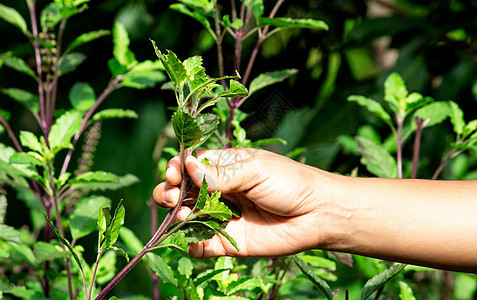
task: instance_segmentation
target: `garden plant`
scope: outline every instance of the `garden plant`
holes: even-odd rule
[[[267,258],[222,258],[201,260],[188,258],[188,244],[221,235],[239,250],[234,238],[225,231],[229,219],[240,217],[240,210],[217,191],[209,192],[205,178],[200,187],[193,186],[184,167],[184,160],[200,148],[267,147],[302,162],[313,163],[313,157],[324,152],[331,162],[326,166],[349,176],[373,176],[389,178],[420,178],[424,173],[431,179],[473,179],[477,141],[477,120],[467,121],[477,116],[460,106],[460,89],[477,99],[477,80],[471,88],[472,79],[449,87],[449,93],[434,93],[406,79],[418,77],[403,67],[425,59],[411,54],[424,44],[420,41],[404,47],[393,71],[377,74],[377,68],[367,66],[367,54],[357,41],[381,35],[359,18],[352,19],[341,1],[324,4],[308,3],[310,9],[335,12],[339,6],[346,20],[338,26],[331,17],[313,16],[283,1],[252,1],[183,0],[167,5],[164,15],[173,13],[191,26],[202,25],[198,32],[202,49],[214,52],[211,56],[187,55],[177,47],[163,48],[169,42],[152,36],[141,37],[144,51],[139,54],[133,52],[136,33],[126,17],[113,21],[111,30],[96,29],[68,37],[68,27],[81,20],[82,16],[101,7],[88,0],[63,0],[45,1],[25,0],[24,7],[0,4],[0,20],[22,37],[28,47],[0,47],[0,74],[19,73],[15,86],[0,86],[3,95],[0,113],[2,139],[0,145],[0,296],[9,299],[150,299],[124,287],[128,285],[144,286],[142,282],[134,282],[133,267],[151,277],[152,290],[139,292],[155,299],[294,299],[333,299],[438,298],[473,299],[477,290],[477,278],[472,274],[453,273],[340,253],[312,250],[287,257]],[[179,205],[168,211],[161,211],[162,223],[151,200],[145,212],[151,214],[151,235],[143,242],[144,235],[127,227],[131,200],[120,194],[145,180],[131,174],[121,175],[94,168],[102,128],[116,119],[131,123],[142,118],[134,110],[106,101],[125,88],[136,90],[132,95],[160,94],[171,106],[164,123],[168,124],[157,139],[154,155],[156,179],[163,180],[167,161],[177,154],[182,164]],[[270,126],[266,116],[245,112],[276,83],[301,84],[303,71],[296,68],[263,69],[259,53],[271,53],[300,35],[324,38],[323,50],[311,49],[306,62],[310,77],[321,78],[313,109],[295,107]],[[456,67],[433,81],[445,85],[461,71],[470,78],[476,72],[466,64],[475,44],[463,6],[422,6],[422,11],[462,13],[464,21],[433,32],[433,37],[468,48]],[[330,120],[359,106],[365,123],[348,130],[333,129],[333,147],[310,149],[310,141],[319,134],[313,127],[321,110],[333,107],[332,96],[347,98],[330,116]],[[87,73],[91,76],[102,69],[109,70],[107,83],[97,95],[98,82],[71,79],[90,59],[91,44],[112,38],[112,52],[107,60]],[[349,64],[348,74],[365,82],[359,89],[337,89],[345,59]],[[437,158],[430,157],[427,144],[437,139],[442,150]],[[182,205],[190,206],[191,212],[184,221],[174,222]],[[393,6],[401,15],[413,9],[411,0]],[[34,126],[15,128],[24,117],[19,111],[27,111]],[[22,207],[22,225],[12,221],[12,207]],[[123,11],[144,11],[147,1],[131,6],[127,0]],[[249,128],[266,124],[267,128],[258,134],[250,135]],[[450,128],[445,137],[435,138],[441,128]],[[338,46],[335,26],[344,29]],[[117,190],[121,197],[110,199],[108,192]],[[286,17],[278,17],[284,6],[289,10]],[[373,22],[398,22],[391,17]],[[424,26],[417,21],[407,26]],[[377,83],[368,84],[375,75]],[[406,30],[396,29],[395,36]]]

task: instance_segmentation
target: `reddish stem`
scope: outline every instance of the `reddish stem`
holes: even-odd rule
[[[412,167],[412,171],[411,178],[414,179],[417,177],[418,166],[419,158],[420,146],[422,130],[424,126],[424,120],[420,118],[416,118],[416,126],[417,126],[414,143],[413,160]]]

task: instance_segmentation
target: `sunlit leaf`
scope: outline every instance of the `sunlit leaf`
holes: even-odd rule
[[[83,44],[88,43],[94,40],[110,34],[111,34],[111,32],[107,30],[96,30],[98,31],[93,31],[81,34],[81,35],[76,38],[70,43],[65,52],[69,52]]]
[[[176,88],[183,84],[187,77],[187,72],[183,64],[172,51],[168,51],[167,55],[162,54],[162,53],[157,47],[154,41],[151,40],[157,56],[160,59],[174,86]]]
[[[137,62],[135,58],[133,53],[129,49],[129,44],[130,42],[128,34],[124,25],[115,21],[113,29],[113,45],[114,43],[113,51],[113,55],[122,66],[129,67]]]
[[[206,16],[205,16],[197,10],[190,11],[188,7],[182,4],[178,3],[173,3],[175,4],[170,5],[170,8],[175,11],[179,12],[188,16],[192,18],[201,23],[204,27],[210,31],[211,27],[210,23]],[[214,34],[214,38],[216,38],[215,36]]]
[[[400,295],[399,293],[400,300],[415,300],[415,298],[412,290],[408,284],[403,281],[399,281],[399,283]]]
[[[26,131],[21,131],[19,136],[22,146],[30,148],[30,149],[38,152],[39,153],[43,153],[44,148],[38,139],[36,135],[35,136],[32,132]]]
[[[448,101],[448,103],[450,107],[450,118],[452,125],[453,123],[454,132],[460,136],[463,132],[465,127],[465,123],[464,119],[463,112],[460,108],[456,103],[452,101]]]
[[[434,102],[424,106],[418,109],[414,114],[414,118],[418,117],[424,120],[424,121],[428,120],[425,127],[430,127],[440,123],[448,117],[450,113],[450,108],[448,103],[443,101]],[[415,128],[415,123],[413,125]]]
[[[175,134],[180,143],[186,148],[196,145],[200,140],[202,136],[201,134],[201,130],[196,120],[189,115],[181,111],[177,111],[172,117],[172,123]]]
[[[185,257],[181,257],[183,258],[180,258],[178,264],[177,271],[186,278],[189,279],[192,274],[193,268],[193,266],[191,260]]]
[[[132,230],[123,226],[119,233],[121,240],[126,246],[129,250],[130,254],[137,255],[144,247],[142,243]]]
[[[200,133],[201,135],[199,140],[197,144],[194,145],[195,149],[196,148],[203,144],[216,130],[218,126],[219,122],[219,118],[217,115],[208,113],[206,114],[200,114],[196,119],[196,121],[200,129]]]
[[[111,204],[111,200],[103,196],[98,196],[94,195],[87,198],[82,199],[76,206],[74,210],[70,216],[70,228],[73,239],[77,240],[82,237],[86,236],[93,232],[96,228],[97,221],[101,207],[110,206]]]
[[[25,61],[20,58],[14,56],[10,53],[5,53],[7,54],[0,54],[0,60],[7,66],[15,70],[23,73],[28,75],[34,79],[35,79],[36,81],[37,77],[35,73],[28,65]]]
[[[4,194],[0,194],[0,224],[3,224],[5,220],[6,211],[7,205],[7,199],[5,195]]]
[[[261,74],[255,78],[250,82],[249,91],[249,95],[251,95],[257,91],[266,87],[282,81],[298,73],[298,69],[285,69],[285,70],[266,72]]]
[[[384,285],[390,280],[400,273],[406,266],[405,264],[395,263],[391,267],[378,274],[369,280],[368,280],[363,289],[361,295],[361,300],[367,299],[375,292]]]
[[[253,0],[252,5],[252,11],[254,15],[257,19],[261,17],[263,15],[264,11],[264,7],[263,0]],[[244,4],[248,7],[250,2],[245,0]]]
[[[20,232],[15,229],[15,228],[4,224],[0,224],[0,238],[1,240],[13,242],[19,244],[20,242]]]
[[[23,33],[27,33],[27,25],[25,20],[18,11],[13,8],[0,4],[0,18],[1,18],[15,26],[19,28]]]
[[[408,92],[404,81],[400,75],[396,73],[392,73],[392,74],[388,76],[385,82],[384,86],[385,90],[385,94],[384,98],[389,104],[391,108],[394,112],[400,111],[404,111],[406,107],[406,101],[408,94]]]
[[[125,109],[112,108],[110,109],[105,109],[96,113],[92,118],[93,121],[103,120],[105,119],[126,118],[137,119],[138,117],[137,113],[133,110]]]
[[[282,28],[306,28],[318,30],[328,30],[329,28],[327,24],[324,21],[311,19],[299,19],[287,18],[284,17],[280,18],[260,18],[259,23],[261,27],[268,25],[276,26]]]
[[[328,299],[332,299],[333,297],[331,289],[327,283],[316,275],[310,267],[301,259],[295,255],[290,256],[294,262],[302,272],[313,284],[320,292],[320,293]]]
[[[381,104],[374,100],[363,96],[355,95],[353,95],[348,97],[348,101],[355,102],[364,107],[381,119],[387,124],[391,127],[393,127],[393,123],[391,117],[384,109]]]
[[[48,138],[50,148],[54,153],[59,151],[59,150],[72,147],[71,140],[74,135],[79,132],[80,126],[82,119],[82,114],[77,111],[68,111],[60,116],[53,125],[49,133]]]
[[[151,70],[150,71],[138,72],[133,73],[122,80],[121,83],[122,86],[137,89],[143,89],[150,88],[154,87],[157,83],[165,81],[166,77],[163,73],[164,72]]]
[[[174,276],[172,270],[163,260],[160,256],[152,253],[147,253],[146,255],[147,261],[152,270],[159,276],[160,276],[163,281],[167,283],[172,283],[172,284],[177,286],[177,280]]]
[[[36,258],[37,263],[42,263],[46,261],[50,261],[54,260],[58,258],[64,258],[67,254],[60,246],[51,244],[52,243],[46,243],[41,241],[34,243],[33,250],[34,254]]]
[[[388,178],[397,178],[397,166],[395,160],[383,146],[373,141],[366,138],[357,136],[356,140],[358,144],[358,148],[357,151],[362,155],[361,163],[366,166],[367,170],[373,174],[379,177]]]
[[[94,105],[96,98],[95,93],[92,87],[88,83],[82,82],[78,82],[73,85],[70,91],[69,96],[70,101],[73,107],[78,110],[83,112],[87,111]]]
[[[205,177],[204,177],[199,193],[195,207],[195,208],[200,210],[203,209],[206,203],[208,196],[208,185],[206,180]]]
[[[188,244],[186,240],[185,233],[182,231],[177,231],[166,238],[160,245],[169,247],[178,252],[182,255],[186,256],[188,253],[189,247],[188,249]]]
[[[193,237],[193,241],[190,236],[186,234],[187,242],[196,242],[209,239],[216,233],[220,234],[228,240],[237,251],[239,251],[238,245],[234,239],[228,233],[223,230],[227,222],[219,222],[215,220],[208,218],[198,218],[188,222],[189,228],[194,229],[193,235],[198,235]]]
[[[4,89],[0,89],[2,93],[6,94],[7,95],[11,98],[15,100],[23,105],[32,112],[37,113],[39,112],[39,105],[38,96],[25,90],[20,89],[16,88],[2,88]]]
[[[248,95],[248,92],[246,88],[236,80],[230,80],[229,85],[229,89],[219,94],[219,97],[244,97]]]
[[[223,221],[230,219],[232,217],[232,213],[228,207],[223,203],[219,200],[221,196],[221,195],[220,191],[217,191],[210,195],[212,196],[207,196],[207,200],[203,208],[199,211],[199,215],[208,215],[216,219]]]
[[[58,76],[62,76],[75,70],[82,63],[86,60],[86,55],[85,55],[81,53],[74,52],[68,54],[62,58],[61,62],[58,69]]]
[[[121,188],[126,187],[139,182],[139,180],[135,175],[129,174],[125,174],[127,175],[117,177],[117,180],[113,181],[109,180],[102,180],[99,178],[96,180],[83,180],[83,178],[79,181],[74,181],[69,183],[74,184],[74,189],[85,189],[89,191],[100,190],[104,191],[105,190],[116,190]]]

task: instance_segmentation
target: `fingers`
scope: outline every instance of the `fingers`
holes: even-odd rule
[[[181,164],[180,157],[177,155],[168,162],[166,169],[166,180],[172,185],[179,185],[182,179],[181,170]]]
[[[156,204],[162,207],[167,208],[172,208],[176,206],[179,200],[180,194],[180,189],[176,186],[172,185],[167,182],[163,182],[155,187],[153,194],[153,198]]]
[[[219,153],[219,156],[211,156],[215,161],[211,161],[211,165],[204,164],[194,157],[190,155],[186,160],[185,165],[189,175],[196,186],[201,186],[204,176],[208,184],[209,192],[219,190],[223,193],[239,192],[247,190],[253,187],[256,183],[260,174],[260,170],[255,163],[252,162],[252,156],[250,152],[241,151],[240,149],[228,149],[223,151],[217,152],[199,153],[199,159],[201,159],[205,153],[206,157],[211,157],[207,154]]]

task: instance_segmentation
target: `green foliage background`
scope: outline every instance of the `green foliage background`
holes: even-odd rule
[[[288,145],[270,146],[271,150],[284,154],[298,148],[304,148],[297,159],[326,170],[348,174],[357,166],[359,176],[370,175],[359,162],[359,158],[344,151],[336,139],[341,135],[355,135],[361,125],[371,123],[382,140],[387,137],[386,125],[364,109],[346,100],[349,95],[363,95],[382,101],[383,95],[382,88],[386,77],[394,71],[402,75],[409,89],[438,100],[453,100],[462,108],[466,121],[477,119],[477,0],[421,0],[369,1],[337,0],[331,1],[309,0],[305,1],[286,1],[280,9],[280,16],[322,19],[329,25],[329,31],[298,30],[292,29],[282,31],[265,42],[252,72],[252,78],[265,71],[295,68],[300,71],[288,81],[262,90],[249,99],[242,107],[244,111],[251,112],[262,109],[263,114],[258,113],[246,123],[252,138],[265,137],[279,137],[288,141]],[[116,201],[123,199],[126,210],[125,226],[133,230],[143,242],[150,237],[150,210],[146,204],[155,185],[160,181],[153,158],[155,146],[172,113],[168,108],[175,105],[173,93],[157,88],[144,90],[122,89],[113,93],[101,107],[121,107],[135,110],[140,117],[136,120],[108,120],[103,123],[101,137],[94,160],[93,170],[107,170],[117,174],[133,173],[142,181],[126,189],[112,192],[107,196]],[[194,20],[169,9],[170,1],[138,0],[107,0],[89,2],[90,9],[70,20],[65,36],[66,44],[81,33],[99,29],[111,29],[115,21],[121,22],[130,34],[131,48],[139,60],[154,59],[154,52],[148,39],[154,39],[161,49],[171,49],[181,58],[197,55],[202,55],[209,74],[218,76],[216,49],[206,31]],[[61,78],[61,85],[68,88],[59,90],[59,106],[68,107],[68,90],[76,81],[87,81],[98,93],[107,83],[110,77],[106,61],[111,57],[112,41],[110,35],[80,49],[89,57],[74,73]],[[452,125],[447,121],[440,125],[427,129],[423,137],[419,178],[430,178],[452,140]],[[34,66],[33,53],[27,43],[11,25],[0,19],[0,53],[12,51]],[[39,133],[35,121],[21,106],[4,95],[0,95],[0,107],[12,111],[11,126]],[[462,179],[477,178],[475,157],[469,154],[450,163],[440,177],[446,179]],[[142,266],[137,266],[116,288],[146,295],[152,291],[148,274]],[[6,224],[18,227],[29,222],[24,204],[19,201],[9,201]],[[0,87],[26,86],[24,75],[2,67],[0,71]],[[231,40],[225,40],[225,73],[233,73],[233,45]],[[333,285],[351,288],[357,281],[361,287],[364,278],[349,278],[344,271]],[[3,0],[2,4],[15,8],[27,17],[27,7],[25,1]],[[285,105],[287,110],[272,113],[267,106],[272,100]],[[404,147],[404,166],[409,168],[412,147]],[[91,251],[86,253],[86,259],[94,260],[95,251]],[[244,52],[251,51],[253,44],[244,43]],[[84,243],[94,246],[96,238],[90,237]],[[174,138],[168,138],[167,145],[176,146]],[[0,137],[2,143],[10,144],[5,134]],[[37,6],[41,8],[44,1],[37,0]],[[36,90],[33,81],[30,90]],[[276,1],[263,1],[268,5]],[[354,265],[361,264],[358,258]]]

